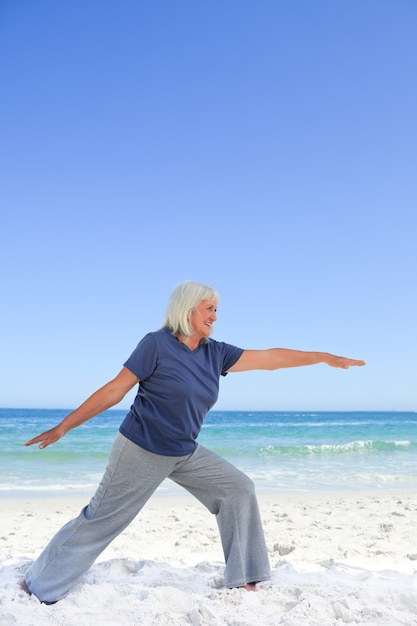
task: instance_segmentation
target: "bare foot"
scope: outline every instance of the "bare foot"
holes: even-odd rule
[[[248,583],[241,587],[245,589],[248,591],[259,592],[260,590],[257,586],[257,584],[255,583]]]
[[[24,578],[19,582],[19,584],[20,588],[24,591],[29,595],[31,595],[30,591],[29,590],[26,582]]]

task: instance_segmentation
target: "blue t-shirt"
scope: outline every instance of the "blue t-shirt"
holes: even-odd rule
[[[228,369],[234,365],[243,353],[243,349],[221,342],[209,339],[207,343],[202,343],[193,351],[175,337],[170,330],[163,329],[148,334],[142,339],[124,365],[128,369],[140,379],[138,392],[133,405],[120,427],[120,432],[138,445],[154,453],[170,456],[181,456],[191,454],[196,448],[196,440],[206,414],[215,403],[218,396],[220,375],[225,376]]]

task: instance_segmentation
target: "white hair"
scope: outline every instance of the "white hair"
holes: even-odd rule
[[[214,300],[217,304],[220,298],[218,292],[213,288],[198,282],[187,280],[178,285],[171,294],[164,316],[163,327],[171,330],[172,334],[176,335],[193,336],[194,330],[191,321],[191,313],[202,300]]]

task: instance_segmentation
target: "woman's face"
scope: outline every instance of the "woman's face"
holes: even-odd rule
[[[191,313],[191,323],[194,329],[196,335],[200,335],[200,338],[209,337],[212,331],[212,325],[217,319],[216,311],[217,309],[217,304],[214,300],[209,299],[205,300],[202,300]]]

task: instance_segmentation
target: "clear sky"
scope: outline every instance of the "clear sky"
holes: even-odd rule
[[[215,286],[221,295],[214,338],[248,348],[284,347],[326,351],[367,360],[367,367],[342,371],[322,365],[294,370],[232,374],[222,381],[218,409],[267,410],[417,410],[417,229],[417,3],[413,0],[102,0],[0,0],[0,154],[1,368],[0,407],[72,408],[115,375],[145,332],[159,328],[169,294],[175,285],[189,277]],[[133,393],[119,407],[129,407]]]

